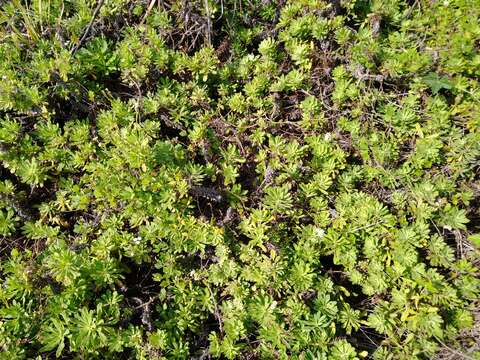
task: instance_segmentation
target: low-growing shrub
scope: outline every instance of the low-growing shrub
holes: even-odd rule
[[[331,359],[479,359],[480,151],[480,6],[477,0],[415,1],[231,0],[153,1],[9,0],[0,5],[0,359]]]

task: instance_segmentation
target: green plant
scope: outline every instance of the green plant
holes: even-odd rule
[[[480,10],[475,0],[452,0],[445,2],[289,0],[285,2],[252,0],[194,1],[11,1],[0,5],[0,325],[0,358],[163,359],[217,358],[238,359],[429,359],[446,355],[478,357],[478,319],[480,232],[478,227],[480,134],[479,25]]]

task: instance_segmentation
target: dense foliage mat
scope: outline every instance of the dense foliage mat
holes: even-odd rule
[[[480,2],[476,0],[269,1],[249,0],[142,1],[122,0],[3,0],[0,10],[0,359],[332,359],[480,359],[479,261],[480,233]]]

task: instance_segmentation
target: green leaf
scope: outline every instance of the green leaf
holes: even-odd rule
[[[293,202],[290,189],[290,185],[287,183],[280,186],[267,188],[265,192],[266,194],[263,202],[266,208],[270,210],[275,213],[283,213],[288,211],[292,208]]]
[[[476,234],[473,234],[469,236],[468,235],[468,240],[474,245],[479,248],[480,248],[480,233]]]
[[[451,204],[447,204],[444,209],[440,216],[439,222],[441,226],[449,230],[456,229],[462,230],[466,230],[466,224],[470,221],[466,216],[466,211],[463,209],[459,209],[455,206],[451,206]]]
[[[69,331],[59,319],[54,318],[44,331],[40,335],[40,340],[42,344],[44,344],[40,351],[50,351],[57,347],[56,353],[56,357],[59,358],[65,346],[64,338],[69,334]]]
[[[435,95],[442,89],[450,90],[454,87],[453,86],[449,79],[445,77],[441,77],[440,78],[438,74],[432,72],[427,75],[422,79],[424,83],[430,87],[432,91],[433,95]]]
[[[164,349],[167,343],[167,333],[163,330],[158,329],[157,331],[149,335],[149,341],[151,345],[157,349]]]

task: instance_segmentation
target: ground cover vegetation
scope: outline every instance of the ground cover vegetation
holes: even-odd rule
[[[0,359],[346,359],[480,359],[479,269],[480,227],[480,2],[476,0],[351,0],[196,0],[192,1],[70,0],[3,0],[0,10]]]

